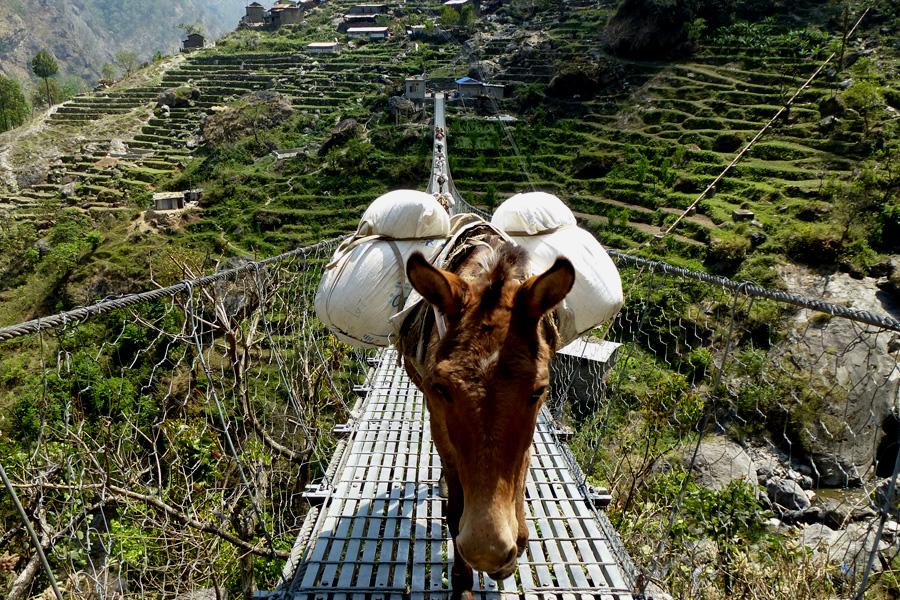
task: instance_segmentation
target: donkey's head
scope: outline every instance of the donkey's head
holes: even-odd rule
[[[431,338],[421,382],[431,415],[432,435],[446,468],[458,476],[464,501],[455,548],[469,565],[500,580],[511,574],[528,538],[524,515],[524,485],[537,416],[549,385],[549,363],[557,342],[554,328],[542,318],[568,294],[576,276],[570,261],[560,257],[547,272],[526,278],[527,253],[510,243],[495,249],[484,247],[476,249],[455,274],[433,267],[421,254],[412,255],[407,264],[407,275],[414,288],[440,313],[446,323],[446,334]]]

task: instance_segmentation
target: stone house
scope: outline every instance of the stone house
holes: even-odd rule
[[[467,76],[456,80],[457,94],[459,98],[476,98],[482,96],[486,96],[490,98],[502,99],[504,94],[504,85],[491,84],[485,83]]]
[[[264,24],[266,16],[266,11],[262,4],[258,2],[251,2],[246,8],[246,13],[244,18],[244,22],[250,24]]]
[[[280,2],[272,6],[269,12],[268,22],[272,27],[277,28],[287,25],[298,24],[302,22],[302,18],[303,8],[295,3],[291,2]]]
[[[374,16],[384,14],[387,12],[387,6],[384,4],[371,4],[362,4],[354,5],[347,15],[367,15]]]
[[[404,95],[407,99],[415,101],[423,101],[426,97],[426,79],[422,76],[414,76],[405,78],[405,91]]]
[[[185,192],[159,192],[153,194],[153,209],[157,211],[183,209],[185,206]]]
[[[205,38],[202,34],[196,33],[190,33],[182,43],[182,51],[187,52],[204,48],[205,46]]]

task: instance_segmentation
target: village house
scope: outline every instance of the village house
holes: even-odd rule
[[[183,209],[185,205],[184,192],[159,192],[153,194],[153,209],[158,211],[165,210],[172,210]]]
[[[277,28],[287,25],[301,24],[302,20],[303,7],[295,3],[283,1],[275,4],[269,11],[267,22],[270,26]]]
[[[166,210],[175,210],[184,209],[188,203],[198,203],[204,191],[200,188],[182,191],[162,192],[154,193],[152,197],[153,201],[153,210],[161,211]]]
[[[196,33],[190,33],[182,43],[182,53],[204,48],[205,46],[205,38],[202,34]]]
[[[422,76],[414,76],[405,78],[405,91],[404,95],[407,99],[415,101],[423,101],[426,97],[426,79]]]
[[[389,32],[388,27],[382,26],[378,26],[374,27],[351,27],[346,30],[347,37],[361,39],[387,39],[389,36]]]
[[[482,96],[486,96],[490,98],[502,99],[504,94],[504,85],[488,84],[467,76],[456,80],[457,94],[459,98],[474,98]]]
[[[374,27],[379,25],[377,16],[369,15],[345,15],[342,21],[338,26],[338,32],[345,33],[350,27]]]
[[[258,2],[251,2],[246,8],[246,13],[243,21],[248,24],[261,24],[265,23],[266,17],[266,11],[262,4]]]
[[[375,16],[387,13],[387,6],[384,4],[359,4],[353,6],[347,14],[350,15],[363,16],[361,15]]]
[[[412,25],[406,28],[406,33],[408,37],[413,38],[421,38],[425,36],[426,30],[426,25]]]
[[[313,42],[307,45],[308,52],[316,54],[338,54],[340,50],[340,46],[338,42]]]

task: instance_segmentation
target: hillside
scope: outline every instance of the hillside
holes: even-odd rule
[[[432,107],[403,98],[405,78],[425,72],[431,89],[451,91],[464,75],[504,86],[503,97],[448,100],[446,145],[454,183],[466,201],[488,211],[513,194],[533,189],[554,193],[573,209],[581,225],[618,254],[627,304],[603,336],[623,345],[606,381],[592,373],[582,396],[564,407],[574,455],[591,483],[610,489],[610,515],[636,561],[666,565],[659,578],[679,597],[848,598],[857,584],[834,556],[860,528],[878,526],[872,500],[890,476],[900,442],[896,402],[897,331],[781,297],[792,293],[830,301],[840,308],[900,317],[900,14],[895,2],[875,1],[852,36],[844,34],[862,11],[852,3],[670,0],[483,2],[480,15],[445,11],[437,0],[390,3],[378,21],[391,29],[389,39],[351,40],[340,27],[352,0],[332,0],[305,7],[301,23],[276,30],[240,29],[221,37],[214,48],[163,58],[103,91],[83,94],[0,136],[0,327],[163,285],[350,234],[372,199],[393,188],[424,188],[432,159]],[[97,448],[134,434],[121,467],[98,466],[91,491],[119,468],[143,498],[161,496],[216,520],[223,487],[241,491],[222,446],[220,419],[241,419],[242,446],[263,423],[278,432],[296,430],[283,408],[299,397],[321,448],[278,464],[270,489],[286,490],[275,548],[289,548],[306,505],[297,492],[322,472],[359,367],[311,314],[309,300],[332,250],[327,243],[274,270],[272,295],[228,285],[210,291],[239,301],[235,314],[226,314],[189,286],[187,301],[150,302],[52,332],[18,338],[0,348],[0,452],[16,460],[16,479],[28,482],[32,449],[57,439],[47,457],[96,432]],[[246,581],[236,581],[236,547],[204,543],[209,553],[181,557],[180,526],[148,520],[145,512],[121,509],[110,537],[129,540],[113,556],[126,581],[173,596],[173,586],[273,589],[281,565],[265,552],[241,565]],[[716,439],[708,464],[753,456],[728,483],[712,489],[682,460]],[[878,554],[885,571],[867,598],[900,598],[900,525],[891,520],[889,549]],[[646,14],[646,6],[748,7],[729,16],[685,12],[680,29]],[[259,370],[231,388],[233,341],[241,339]],[[235,517],[221,526],[255,548],[264,544],[258,529]],[[152,193],[189,191],[186,208],[153,210]],[[24,569],[25,535],[0,529],[0,540],[16,540],[16,571]],[[834,551],[813,557],[810,524]],[[315,54],[309,43],[339,40],[340,53]],[[282,344],[292,372],[284,378],[274,371]],[[160,457],[159,475],[144,477],[148,454]],[[240,307],[259,301],[259,322]],[[668,554],[655,551],[659,539],[671,541]],[[58,513],[73,514],[68,492]],[[311,332],[322,347],[297,342]],[[204,336],[209,318],[224,323]],[[208,570],[181,569],[204,560]],[[81,548],[69,560],[81,569]],[[6,529],[16,516],[6,507]]]
[[[177,50],[182,34],[177,25],[199,23],[207,33],[215,37],[233,29],[243,12],[244,2],[240,0],[79,0],[73,1],[47,0],[1,0],[0,5],[0,73],[24,82],[30,78],[29,62],[38,50],[49,47],[60,63],[61,74],[79,76],[90,82],[96,81],[104,64],[113,62],[116,53],[123,50],[132,51],[145,60],[158,51],[167,54]]]

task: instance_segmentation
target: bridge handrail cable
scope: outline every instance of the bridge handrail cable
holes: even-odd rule
[[[166,297],[172,297],[194,288],[203,288],[222,281],[234,279],[240,274],[262,269],[292,258],[304,256],[337,243],[342,238],[332,238],[316,244],[299,248],[261,260],[248,262],[240,266],[189,280],[184,280],[170,286],[102,301],[94,304],[0,328],[0,341],[7,341],[27,335],[61,327],[129,306]],[[609,249],[609,253],[618,264],[648,268],[665,274],[712,284],[753,297],[763,298],[825,313],[900,333],[900,321],[890,316],[850,308],[826,301],[776,289],[768,288],[746,281],[737,281],[721,276],[694,271],[667,263],[631,255],[614,249]]]

